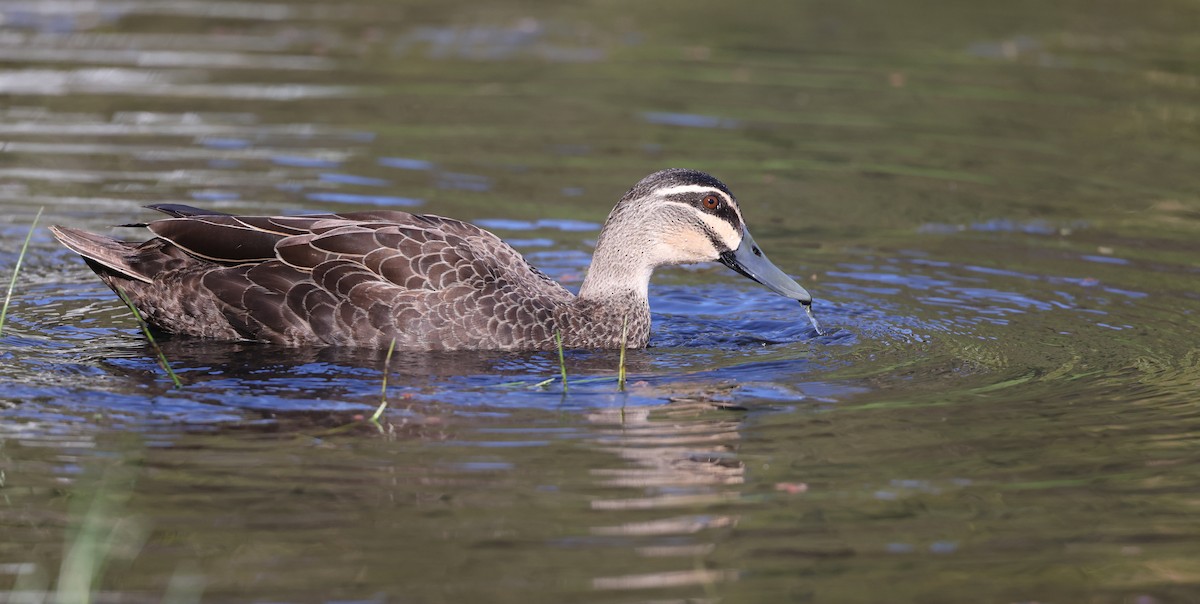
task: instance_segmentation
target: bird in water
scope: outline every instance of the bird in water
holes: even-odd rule
[[[748,232],[738,202],[725,184],[704,172],[687,169],[668,169],[648,175],[627,192],[612,210],[599,234],[591,266],[576,296],[540,271],[500,238],[472,224],[449,218],[396,211],[373,211],[295,216],[235,216],[174,204],[148,206],[171,216],[142,225],[155,236],[144,243],[125,242],[73,228],[50,227],[60,243],[80,255],[110,288],[127,296],[148,323],[162,332],[219,339],[262,341],[291,346],[363,346],[421,350],[554,350],[559,344],[567,348],[639,348],[648,345],[651,322],[647,287],[655,267],[716,260],[775,292],[803,304],[811,317],[811,294],[769,261]]]

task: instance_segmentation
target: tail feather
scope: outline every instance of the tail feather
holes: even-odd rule
[[[182,204],[154,204],[145,206],[146,208],[158,211],[169,215],[178,218],[198,216],[228,216],[229,214],[213,210],[198,208]]]
[[[133,249],[131,245],[111,238],[78,229],[54,225],[49,227],[54,236],[67,248],[84,257],[94,268],[99,265],[129,278],[149,283],[153,278],[135,269],[130,262],[130,255]]]

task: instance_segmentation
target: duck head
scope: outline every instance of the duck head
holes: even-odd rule
[[[813,299],[806,290],[772,263],[753,239],[743,219],[737,200],[724,183],[707,173],[688,169],[667,169],[647,176],[630,189],[611,212],[599,236],[592,267],[580,290],[580,297],[610,293],[620,294],[631,289],[644,297],[651,272],[658,266],[713,261],[718,261],[750,279],[779,294],[810,306]]]

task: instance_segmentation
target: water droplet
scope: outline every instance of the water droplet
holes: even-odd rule
[[[805,304],[802,302],[802,304],[808,317],[818,336],[822,336],[824,335],[816,318],[811,303]]]

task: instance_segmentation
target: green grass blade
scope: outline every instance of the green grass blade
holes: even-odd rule
[[[116,290],[121,299],[132,312],[143,333],[156,353],[158,362],[171,379],[175,388],[183,388],[182,382],[178,376],[170,366],[166,356],[157,343],[152,334],[147,323],[139,312],[123,289],[117,286]]]
[[[7,313],[15,287],[19,272],[32,237],[44,208],[39,208],[26,236],[18,256],[2,307],[0,307],[0,335],[2,333]]]
[[[567,370],[566,370],[561,331],[556,331],[555,336],[557,348],[564,395],[568,392]]]
[[[376,424],[388,405],[387,392],[388,379],[390,374],[390,364],[395,349],[396,341],[393,337],[389,346],[385,359],[381,389],[381,402],[373,414],[368,421]]]
[[[89,500],[79,488],[73,490],[71,527],[60,567],[55,594],[48,594],[50,602],[87,604],[98,600],[99,585],[107,567],[114,562],[129,563],[141,552],[149,536],[149,530],[145,525],[127,514],[127,505],[131,497],[136,475],[135,465],[107,468],[99,477]]]
[[[618,377],[618,391],[624,391],[626,383],[626,360],[627,338],[627,316],[623,316],[620,351]]]

